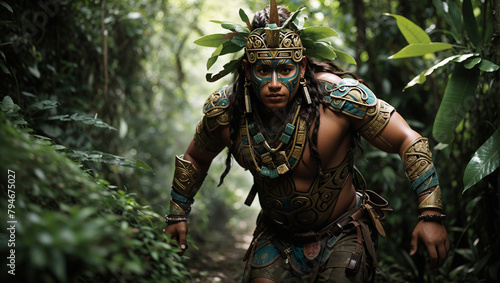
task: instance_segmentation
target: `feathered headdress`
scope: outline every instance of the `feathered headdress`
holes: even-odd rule
[[[211,21],[221,24],[222,28],[229,30],[229,33],[207,35],[197,39],[194,43],[201,46],[212,47],[217,47],[207,62],[207,69],[210,69],[217,60],[219,56],[237,52],[244,48],[250,63],[254,63],[257,59],[274,59],[289,58],[298,63],[304,55],[321,60],[332,60],[337,58],[348,63],[356,64],[355,60],[347,53],[334,48],[333,38],[339,36],[337,32],[330,28],[321,26],[303,27],[307,17],[303,12],[304,7],[300,7],[297,11],[293,12],[285,22],[280,25],[276,0],[271,0],[269,21],[266,27],[252,30],[249,18],[241,8],[239,12],[240,18],[246,25],[242,25],[223,21]],[[241,65],[243,57],[231,61],[223,66],[223,70],[215,74],[207,73],[206,77],[207,81],[212,82],[216,81],[234,71]]]

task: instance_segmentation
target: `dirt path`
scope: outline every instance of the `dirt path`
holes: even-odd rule
[[[202,243],[196,243],[200,250],[190,249],[187,255],[190,259],[186,261],[186,265],[193,278],[187,282],[200,282],[204,283],[213,282],[241,282],[245,264],[243,261],[243,257],[250,243],[252,231],[245,231],[236,235],[220,235]]]

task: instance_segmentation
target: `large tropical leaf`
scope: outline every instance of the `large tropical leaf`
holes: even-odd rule
[[[443,67],[448,65],[449,63],[456,62],[461,62],[471,57],[480,55],[477,53],[467,53],[469,54],[454,55],[446,58],[441,61],[435,65],[426,70],[422,72],[414,78],[407,84],[403,90],[403,91],[410,87],[411,87],[417,84],[421,84],[425,82],[426,81],[426,77],[433,73],[436,70]]]
[[[449,6],[446,2],[447,7],[445,9],[444,2],[441,0],[433,0],[433,3],[435,7],[438,12],[446,21],[449,24],[450,28],[449,30],[457,42],[460,42],[460,36],[459,38],[460,32],[460,26],[456,26],[458,25],[461,23],[456,23],[453,19],[455,18],[451,15]]]
[[[439,42],[432,42],[428,43],[413,43],[406,46],[395,54],[389,57],[389,59],[398,59],[402,58],[422,56],[426,54],[449,49],[454,48],[451,44]]]
[[[404,17],[399,15],[392,14],[386,13],[385,15],[391,16],[395,18],[398,27],[401,32],[409,44],[418,43],[429,43],[432,41],[425,31],[411,21]]]
[[[472,158],[468,164],[465,170],[463,178],[464,186],[464,192],[474,185],[486,176],[490,174],[497,169],[500,165],[500,155],[499,151],[500,147],[499,142],[499,131],[496,131],[474,154]]]
[[[479,74],[479,68],[467,69],[460,64],[456,64],[450,79],[447,84],[443,98],[434,122],[433,131],[433,135],[435,139],[442,143],[448,144],[452,142],[454,138],[454,131],[472,106],[473,104],[475,92],[478,84]]]
[[[463,0],[462,7],[463,19],[464,23],[464,27],[467,33],[470,40],[475,47],[479,46],[481,42],[481,38],[478,31],[478,27],[476,21],[473,11],[473,6],[472,8],[471,0]]]

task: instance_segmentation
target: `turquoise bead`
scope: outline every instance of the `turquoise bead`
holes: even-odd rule
[[[288,122],[285,128],[284,132],[289,135],[292,135],[295,129],[295,126],[289,123]]]
[[[283,133],[280,138],[280,141],[286,144],[288,144],[291,138],[290,136],[284,133]]]
[[[254,141],[258,144],[259,144],[265,141],[265,139],[263,135],[261,134],[263,133],[258,133],[258,134],[253,136]]]
[[[256,129],[255,131],[255,126],[254,124],[250,124],[248,127],[249,131],[251,135],[256,135],[257,133]]]
[[[278,178],[279,176],[278,171],[277,173],[277,169],[272,169],[274,170],[270,170],[270,172],[269,177],[275,179],[273,178]]]

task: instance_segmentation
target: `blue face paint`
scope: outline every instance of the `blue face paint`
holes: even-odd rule
[[[260,93],[263,88],[272,81],[275,80],[289,90],[289,96],[297,89],[300,79],[300,65],[292,60],[290,59],[270,59],[268,60],[259,60],[253,65],[251,74],[252,78],[252,85],[256,95],[260,96]]]

